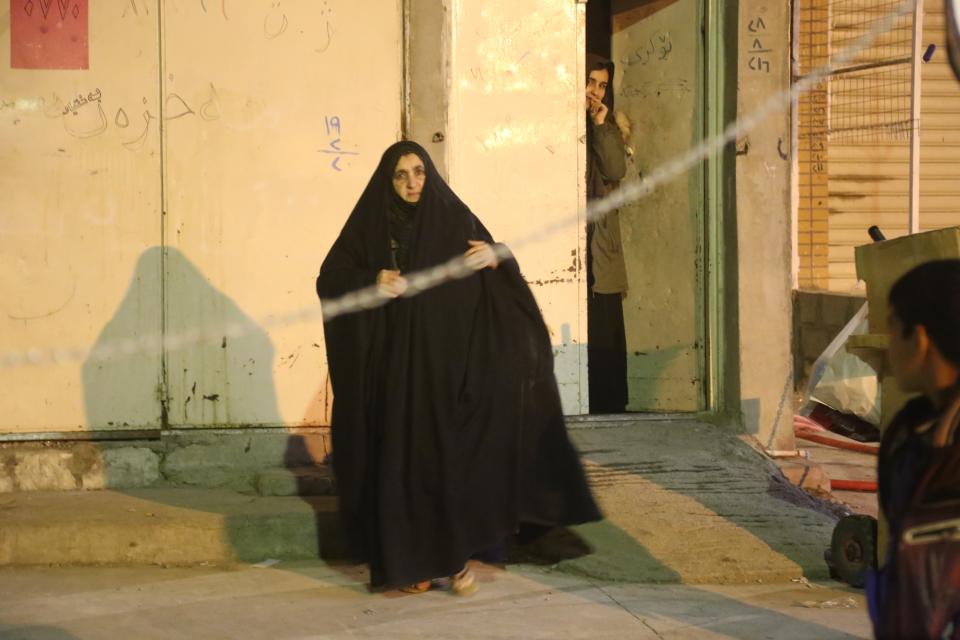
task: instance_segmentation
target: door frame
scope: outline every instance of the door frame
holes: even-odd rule
[[[700,364],[703,380],[701,402],[704,409],[694,412],[625,414],[630,420],[676,418],[726,422],[739,413],[738,355],[737,342],[738,331],[736,229],[735,144],[729,143],[701,164],[703,224],[699,231],[702,262],[700,277],[703,283],[698,327],[705,344],[701,351]],[[701,31],[702,52],[698,59],[698,75],[702,78],[703,103],[699,114],[703,141],[719,136],[737,119],[737,41],[738,3],[734,0],[703,0],[699,5],[698,18]],[[612,416],[589,415],[587,407],[588,387],[586,353],[581,368],[580,394],[583,419],[608,419]],[[578,46],[580,65],[585,58],[586,27],[584,5],[589,0],[574,0],[580,5]],[[581,215],[581,255],[585,255],[585,219]],[[581,170],[581,211],[585,206],[585,174]],[[581,304],[585,307],[587,294],[584,282],[581,288]],[[581,315],[584,328],[582,334],[586,338],[586,310]],[[581,151],[581,166],[585,168],[585,150]],[[586,135],[582,122],[577,136]]]

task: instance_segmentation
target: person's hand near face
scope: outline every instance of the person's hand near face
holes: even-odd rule
[[[609,73],[607,69],[599,69],[589,72],[586,88],[587,109],[591,119],[595,125],[602,125],[605,121],[608,112],[608,108],[603,102],[609,82]]]

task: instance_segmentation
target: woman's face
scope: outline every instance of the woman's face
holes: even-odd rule
[[[395,168],[392,181],[395,192],[405,201],[412,204],[419,201],[425,180],[425,167],[419,156],[413,152],[400,157]]]
[[[606,68],[594,70],[589,72],[586,87],[586,93],[588,97],[602,102],[605,96],[608,87],[609,79],[609,72]]]

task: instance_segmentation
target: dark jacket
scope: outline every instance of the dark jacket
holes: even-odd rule
[[[613,101],[613,84],[614,66],[612,62],[591,54],[587,61],[587,73],[598,68],[606,68],[611,76],[604,102],[609,110],[603,124],[598,126],[587,114],[587,171],[586,180],[588,201],[602,199],[617,188],[626,173],[626,152],[619,130],[614,122]],[[598,220],[590,224],[588,228],[592,290],[597,293],[613,294],[626,292],[628,288],[620,230],[619,211],[614,210]]]
[[[960,447],[955,436],[960,405],[958,397],[945,411],[937,411],[924,396],[911,401],[899,412],[885,432],[878,456],[879,504],[889,526],[889,542],[885,551],[886,565],[868,578],[867,591],[871,617],[876,638],[957,638],[960,632],[956,625],[960,622],[960,541],[955,536],[960,520]],[[952,626],[953,634],[944,635]]]

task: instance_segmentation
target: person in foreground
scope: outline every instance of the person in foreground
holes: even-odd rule
[[[866,591],[876,638],[960,638],[960,438],[957,431],[960,420],[960,259],[929,262],[913,269],[895,283],[889,296],[889,364],[902,390],[923,394],[907,403],[891,422],[882,439],[878,463],[880,507],[888,522],[890,535],[883,568],[869,575]]]
[[[514,258],[498,262],[489,232],[439,175],[426,151],[414,142],[399,142],[388,148],[321,267],[316,290],[323,301],[375,284],[392,301],[381,307],[335,318],[324,325],[334,399],[332,419],[333,461],[343,521],[357,556],[369,564],[371,588],[426,592],[434,580],[449,577],[454,594],[474,592],[475,580],[465,563],[474,555],[502,544],[524,524],[545,526],[583,523],[601,519],[577,455],[567,435],[554,374],[552,348],[542,316]],[[472,275],[406,298],[406,274],[437,265],[462,254],[475,271]]]

